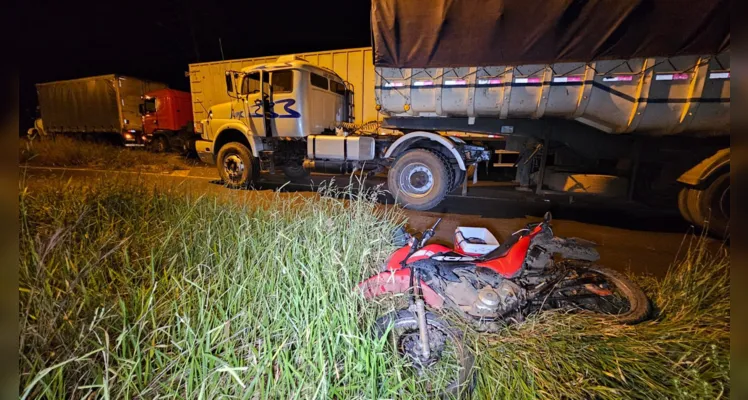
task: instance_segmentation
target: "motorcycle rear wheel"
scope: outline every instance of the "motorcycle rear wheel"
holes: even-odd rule
[[[651,309],[650,303],[646,295],[638,285],[622,274],[609,268],[594,264],[581,263],[570,267],[581,275],[597,275],[603,277],[607,283],[611,285],[610,289],[615,290],[620,297],[624,298],[628,305],[627,309],[623,310],[619,309],[617,310],[609,304],[609,299],[613,295],[599,295],[592,301],[579,302],[578,305],[584,305],[586,309],[603,314],[607,314],[616,319],[619,323],[626,324],[635,324],[643,321],[647,319],[650,313]],[[588,292],[595,294],[608,291],[608,289],[597,289],[591,286]]]
[[[458,369],[454,380],[441,389],[433,389],[433,395],[443,398],[469,398],[474,385],[474,376],[473,372],[474,356],[463,340],[462,333],[450,326],[447,322],[430,312],[426,312],[426,322],[430,335],[429,340],[432,353],[439,353],[440,350],[435,348],[435,334],[443,334],[446,342],[454,347],[454,356]],[[393,326],[389,331],[389,343],[393,344],[400,356],[406,356],[402,348],[404,341],[409,340],[413,341],[418,335],[418,319],[414,312],[407,310],[400,310],[381,317],[375,323],[375,334],[380,338],[388,333],[388,327]],[[421,366],[419,368],[431,368],[435,365]]]

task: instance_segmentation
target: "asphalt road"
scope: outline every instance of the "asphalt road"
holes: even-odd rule
[[[449,244],[457,226],[487,227],[500,242],[509,235],[529,222],[539,221],[547,210],[553,213],[553,231],[560,236],[582,238],[596,242],[601,255],[601,264],[620,270],[663,276],[673,261],[685,254],[690,242],[694,240],[693,229],[675,212],[655,211],[627,204],[598,204],[569,203],[568,199],[545,199],[533,196],[528,197],[485,183],[468,187],[468,194],[465,198],[457,191],[449,196],[436,210],[426,212],[406,210],[409,228],[421,231],[432,225],[437,218],[444,218],[433,241]],[[271,196],[280,188],[284,197],[294,192],[306,196],[316,196],[314,185],[330,180],[333,176],[315,175],[309,185],[287,184],[282,175],[265,177],[257,189],[244,191],[226,188],[219,182],[215,168],[199,167],[167,174],[101,171],[83,169],[41,168],[28,167],[22,170],[26,185],[32,188],[53,179],[69,179],[85,181],[137,178],[150,185],[163,185],[194,194],[213,193],[220,195],[242,194],[248,196]],[[375,177],[366,181],[368,187],[384,182],[381,178]],[[384,207],[390,207],[392,197],[383,196],[380,200]],[[721,241],[709,238],[709,246],[716,249],[722,245]],[[345,185],[349,180],[345,177],[334,177],[338,185]]]

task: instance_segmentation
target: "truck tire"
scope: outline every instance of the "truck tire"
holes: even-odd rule
[[[166,137],[160,135],[156,137],[155,137],[151,145],[152,151],[158,153],[166,153],[169,149],[170,148],[169,143]]]
[[[224,184],[229,187],[236,188],[247,188],[256,180],[259,170],[259,166],[257,161],[246,146],[237,142],[232,142],[226,144],[220,148],[216,162],[219,174]]]
[[[716,177],[705,189],[701,190],[693,188],[683,188],[679,194],[678,201],[679,208],[682,215],[686,220],[702,228],[706,228],[714,234],[723,237],[727,237],[729,233],[730,207],[730,181],[729,172],[724,172]]]
[[[450,193],[456,189],[462,181],[458,177],[461,172],[464,176],[465,171],[461,171],[457,163],[451,155],[452,154],[448,155],[444,152],[439,151],[435,149],[425,149],[433,153],[442,160],[442,161],[447,167],[447,171],[449,184],[448,193]]]
[[[388,175],[388,188],[398,203],[409,209],[418,210],[429,210],[438,205],[444,198],[448,192],[451,182],[448,166],[440,155],[425,149],[413,149],[405,152],[399,156],[390,169]]]
[[[455,176],[449,190],[450,193],[455,191],[456,189],[460,187],[465,179],[467,179],[467,171],[462,171],[464,170],[459,169],[459,166],[454,166]]]
[[[304,168],[303,169],[303,165],[287,165],[282,168],[284,174],[289,181],[297,183],[308,183],[310,174],[309,171]]]

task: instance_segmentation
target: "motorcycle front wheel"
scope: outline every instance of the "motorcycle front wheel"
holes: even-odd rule
[[[563,308],[570,305],[601,314],[610,315],[623,324],[634,324],[644,321],[650,314],[650,303],[646,295],[638,285],[622,274],[614,270],[591,263],[574,263],[569,266],[570,277],[560,284],[554,297]]]
[[[381,317],[376,321],[375,330],[379,338],[388,335],[388,342],[399,357],[403,357],[416,374],[415,379],[422,381],[431,395],[443,398],[469,398],[474,382],[472,370],[474,363],[474,356],[464,343],[461,332],[453,328],[449,324],[432,313],[426,311],[426,321],[429,337],[429,346],[431,353],[429,360],[423,360],[420,356],[420,341],[417,315],[409,310],[400,310]]]

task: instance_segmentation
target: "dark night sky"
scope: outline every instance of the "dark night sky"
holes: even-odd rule
[[[303,1],[198,1],[184,0],[152,1],[100,1],[85,1],[45,2],[31,10],[31,23],[20,75],[21,128],[25,130],[31,124],[36,103],[35,83],[113,73],[119,73],[168,83],[174,89],[189,90],[189,81],[184,75],[189,63],[220,60],[219,38],[221,38],[225,58],[229,59],[366,46],[370,46],[369,1],[353,0]]]

